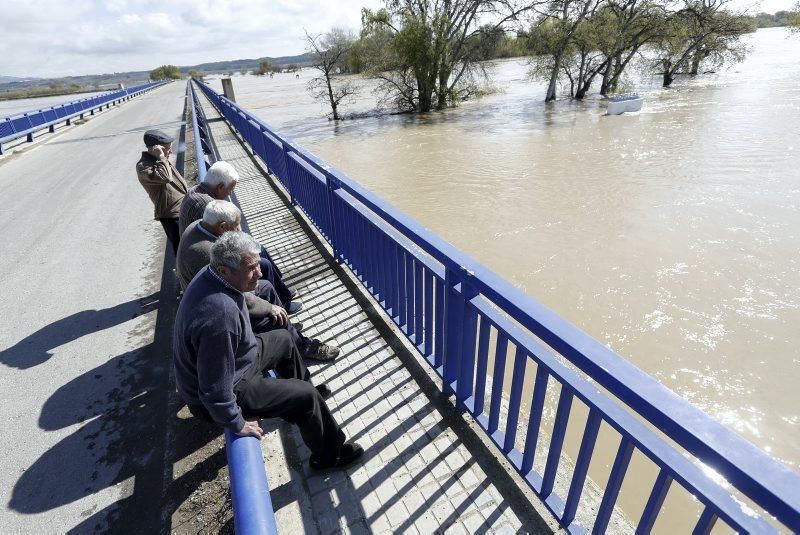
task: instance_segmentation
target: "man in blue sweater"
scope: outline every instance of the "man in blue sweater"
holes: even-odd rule
[[[276,330],[254,336],[243,293],[256,289],[260,275],[259,260],[260,244],[243,232],[226,232],[211,247],[211,263],[199,273],[186,288],[176,316],[173,346],[177,388],[180,395],[195,416],[211,420],[241,435],[264,436],[257,419],[279,417],[297,425],[306,444],[312,452],[310,463],[312,468],[319,469],[346,466],[361,457],[363,450],[357,443],[346,442],[344,434],[330,412],[325,401],[332,393],[326,385],[312,386],[309,373],[297,348],[286,330]],[[277,372],[278,378],[264,377],[264,372],[272,368]]]

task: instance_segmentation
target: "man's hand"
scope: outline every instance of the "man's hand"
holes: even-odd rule
[[[264,434],[263,430],[260,426],[258,420],[250,421],[246,420],[244,426],[239,432],[235,433],[240,436],[253,436],[259,439],[259,440],[263,438]]]
[[[273,305],[272,310],[269,315],[278,325],[283,326],[288,325],[288,317],[287,313],[285,309],[277,305]]]
[[[164,149],[161,145],[155,145],[148,148],[148,153],[156,159],[160,159],[166,156]]]

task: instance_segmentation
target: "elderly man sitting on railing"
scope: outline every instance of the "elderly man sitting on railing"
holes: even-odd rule
[[[259,282],[259,244],[250,236],[241,232],[226,232],[211,246],[211,263],[196,276],[187,287],[176,316],[173,345],[176,382],[179,393],[195,416],[213,421],[241,435],[264,436],[257,419],[279,417],[298,425],[304,441],[311,451],[310,466],[315,469],[347,466],[360,458],[364,451],[358,444],[346,441],[345,435],[333,417],[325,401],[332,393],[325,384],[314,386],[310,380],[310,374],[287,330],[276,330],[255,335],[252,329],[244,295],[256,289]],[[273,368],[279,377],[265,377],[264,372]]]
[[[176,272],[181,286],[184,291],[195,275],[210,263],[210,253],[212,245],[225,231],[240,231],[241,213],[237,207],[228,201],[213,200],[206,205],[203,215],[203,219],[190,224],[183,236],[178,250],[176,262]],[[260,279],[256,291],[244,293],[253,330],[256,334],[282,328],[288,331],[303,357],[326,361],[330,361],[336,358],[340,352],[338,347],[309,338],[299,333],[303,326],[294,324],[286,317],[300,309],[291,302],[286,308],[269,280]]]
[[[179,229],[181,237],[191,223],[201,219],[206,205],[213,200],[227,200],[239,181],[239,175],[235,168],[227,162],[217,161],[208,170],[201,182],[188,190],[180,206],[179,223]],[[261,259],[261,269],[263,277],[272,283],[282,302],[287,304],[292,301],[298,293],[293,289],[288,287],[282,280],[282,273],[263,246],[260,253]],[[302,307],[302,302],[294,299],[296,307]]]

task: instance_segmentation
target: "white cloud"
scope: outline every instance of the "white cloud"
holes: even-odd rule
[[[213,61],[300,54],[304,50],[303,30],[318,34],[336,26],[359,30],[361,7],[377,8],[384,4],[382,0],[169,0],[0,0],[0,58],[0,75],[43,77],[151,69],[162,64],[191,65]],[[789,8],[795,0],[733,0],[737,7],[749,7],[755,3],[770,11]]]
[[[0,52],[4,60],[0,64],[0,75],[45,77],[151,69],[165,63],[188,65],[214,61],[299,54],[303,52],[303,28],[313,32],[322,32],[336,25],[358,30],[361,6],[378,7],[382,0],[342,0],[335,2],[320,0],[174,0],[168,2],[149,0],[3,0],[0,22]]]

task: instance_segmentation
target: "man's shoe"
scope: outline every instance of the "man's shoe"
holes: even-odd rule
[[[332,468],[342,468],[351,464],[361,458],[364,452],[363,448],[356,443],[352,442],[345,442],[339,449],[336,455],[325,458],[319,457],[312,455],[309,462],[312,469],[317,470],[322,470]]]
[[[310,358],[322,361],[332,361],[341,353],[337,346],[322,343],[318,340],[315,339],[310,341],[306,349],[303,353],[303,357]]]
[[[329,387],[325,383],[318,385],[315,387],[320,394],[323,399],[326,400],[332,397],[333,393]]]
[[[286,309],[288,315],[294,314],[300,311],[303,307],[302,301],[297,300],[293,301],[290,301]]]

